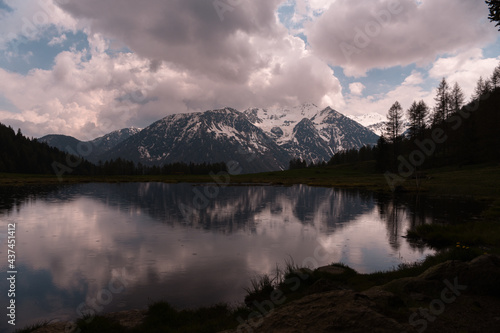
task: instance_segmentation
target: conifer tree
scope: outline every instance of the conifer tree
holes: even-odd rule
[[[386,125],[385,134],[387,138],[390,142],[395,143],[401,138],[403,126],[403,111],[400,104],[397,100],[391,107],[388,112]]]
[[[494,89],[498,87],[500,87],[500,65],[496,67],[493,73],[491,78],[492,88]]]
[[[496,26],[500,26],[500,0],[486,0],[486,2],[489,8],[490,12],[489,19],[493,22],[497,22]],[[500,32],[500,27],[499,30]]]
[[[445,78],[443,78],[438,87],[435,99],[436,103],[434,110],[433,118],[433,122],[435,125],[443,122],[447,119],[449,115],[450,105],[450,89],[448,84]]]
[[[478,81],[472,97],[473,100],[475,100],[482,98],[480,97],[492,91],[492,84],[490,80],[484,80],[482,76],[481,76]]]
[[[450,104],[451,112],[455,113],[459,111],[460,111],[465,102],[465,96],[462,89],[461,88],[457,82],[456,82],[451,92],[450,97]]]
[[[417,118],[418,120],[418,104],[415,100],[407,111],[408,119],[410,124],[409,129],[410,135],[412,139],[417,137],[418,129]]]
[[[425,102],[422,100],[417,103],[415,100],[407,112],[410,125],[410,135],[412,139],[416,138],[421,136],[426,127],[426,120],[429,114],[429,109]]]
[[[419,100],[417,107],[417,111],[416,124],[419,136],[421,136],[426,127],[426,121],[429,115],[429,108],[426,103],[422,100],[420,102]]]

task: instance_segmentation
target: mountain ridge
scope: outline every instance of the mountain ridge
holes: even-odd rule
[[[94,162],[120,158],[150,166],[179,162],[212,163],[235,161],[245,173],[282,170],[287,169],[290,159],[299,158],[315,163],[328,160],[338,151],[376,144],[378,136],[362,125],[329,107],[321,108],[309,102],[296,107],[278,108],[251,108],[242,112],[230,107],[194,113],[181,113],[169,115],[153,123],[142,130],[122,129],[85,143],[92,143],[92,153],[88,156],[82,156]],[[45,136],[39,140],[54,144],[55,137],[65,142],[72,142],[71,152],[79,151],[73,146],[78,145],[78,140],[70,137]],[[59,144],[58,148],[66,149]]]

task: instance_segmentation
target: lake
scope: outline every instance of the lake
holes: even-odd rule
[[[272,273],[276,266],[291,258],[298,264],[313,268],[335,262],[342,262],[363,273],[391,269],[403,262],[414,262],[434,253],[432,249],[410,243],[403,237],[409,227],[425,223],[455,223],[474,214],[474,205],[460,200],[439,199],[411,196],[398,198],[362,191],[312,187],[298,185],[289,187],[269,186],[233,186],[220,188],[208,185],[145,183],[89,184],[51,187],[0,188],[0,216],[2,228],[0,232],[0,269],[7,273],[7,224],[16,224],[16,328],[42,320],[66,320],[75,318],[86,311],[106,312],[148,307],[149,302],[165,300],[180,308],[210,305],[218,302],[241,303],[251,278],[259,274]],[[9,288],[4,277],[0,283],[1,292],[4,296]],[[3,319],[0,324],[0,331],[13,330]]]

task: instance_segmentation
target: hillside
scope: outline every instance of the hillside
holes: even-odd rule
[[[0,123],[0,172],[30,173],[35,174],[52,174],[57,173],[61,165],[75,164],[71,171],[72,173],[78,175],[89,174],[92,168],[91,164],[67,153],[43,143],[25,137],[19,129],[16,135],[15,130]]]

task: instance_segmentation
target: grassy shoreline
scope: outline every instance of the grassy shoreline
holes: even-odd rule
[[[282,185],[304,184],[314,186],[356,188],[387,192],[392,192],[384,174],[374,171],[374,162],[363,162],[359,163],[322,168],[316,168],[280,171],[251,174],[231,175],[221,176],[218,180],[208,175],[146,175],[124,176],[78,176],[66,175],[60,178],[53,175],[20,174],[0,173],[0,186],[47,185],[89,183],[94,182],[103,183],[136,182],[188,183],[223,182],[230,185],[245,184],[259,184]],[[405,191],[426,193],[439,195],[462,196],[493,197],[500,198],[500,167],[499,163],[458,167],[447,167],[425,170],[425,179],[422,179],[419,187],[416,186],[416,181],[408,178],[402,185]]]

